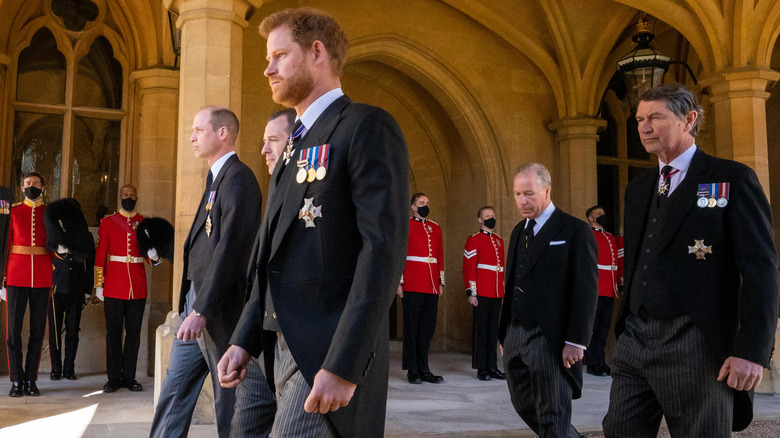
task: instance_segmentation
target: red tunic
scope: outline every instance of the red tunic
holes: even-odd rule
[[[144,263],[146,258],[139,251],[136,235],[136,228],[138,224],[145,217],[134,212],[121,211],[107,216],[102,219],[98,230],[99,238],[98,248],[96,253],[95,268],[103,270],[104,284],[104,296],[119,299],[143,299],[147,297],[146,273]],[[101,286],[96,282],[95,287]]]
[[[11,207],[11,223],[9,229],[9,255],[5,273],[6,285],[21,287],[48,288],[52,286],[53,270],[51,256],[46,250],[45,246],[47,237],[43,219],[45,207],[41,200],[33,201],[26,199],[22,202]]]
[[[504,241],[498,234],[481,230],[468,238],[465,245],[463,264],[463,276],[465,288],[475,292],[477,296],[493,298],[504,298]]]
[[[594,235],[598,245],[598,250],[599,290],[599,296],[615,298],[617,293],[617,289],[618,285],[622,284],[622,255],[619,260],[618,245],[616,239],[612,234],[602,229],[593,228]]]
[[[409,236],[406,261],[401,282],[404,291],[434,294],[440,294],[440,286],[444,281],[442,234],[438,224],[429,220],[410,218],[409,227]]]

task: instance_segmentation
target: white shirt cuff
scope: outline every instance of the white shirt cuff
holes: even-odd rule
[[[565,344],[566,344],[577,347],[583,350],[586,350],[587,348],[585,346],[578,344],[566,341],[565,340]]]

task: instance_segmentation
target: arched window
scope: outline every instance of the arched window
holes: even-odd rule
[[[98,15],[95,3],[84,0],[75,2],[80,7],[60,8],[62,1],[52,1],[50,13],[54,19],[36,31],[28,46],[19,52],[16,73],[16,88],[13,106],[12,186],[18,186],[22,174],[31,170],[42,174],[45,180],[45,200],[49,202],[64,197],[72,196],[80,202],[88,223],[95,227],[102,216],[116,208],[119,175],[120,148],[122,141],[122,124],[125,118],[123,107],[123,94],[125,79],[122,64],[114,57],[114,49],[106,37],[92,32],[72,32],[94,27],[92,22]],[[61,38],[58,46],[57,32],[71,38]],[[17,200],[22,200],[20,190],[15,190]],[[72,48],[85,47],[80,52]]]

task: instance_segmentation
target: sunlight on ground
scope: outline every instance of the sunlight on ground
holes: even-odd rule
[[[95,414],[98,404],[95,404],[90,406],[70,412],[37,420],[31,421],[18,425],[0,429],[0,436],[4,438],[29,438],[47,436],[55,436],[58,438],[81,438]]]

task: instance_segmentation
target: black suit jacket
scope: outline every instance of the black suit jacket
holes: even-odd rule
[[[513,321],[513,308],[524,306],[531,310],[552,350],[562,352],[566,341],[586,346],[590,343],[598,296],[597,244],[591,229],[586,223],[556,208],[529,246],[528,267],[519,282],[516,278],[518,267],[516,252],[526,220],[522,221],[513,229],[509,246],[504,298],[499,327],[499,340],[503,346],[508,325]],[[559,365],[566,373],[572,386],[574,399],[581,397],[582,379],[582,366],[580,361],[568,369],[564,368],[562,358]]]
[[[270,289],[279,324],[292,354],[307,382],[312,385],[315,374],[323,368],[358,385],[355,394],[347,407],[328,414],[343,437],[371,437],[383,435],[388,377],[388,314],[403,267],[408,233],[407,208],[409,162],[405,143],[399,127],[390,115],[378,108],[352,102],[345,96],[332,102],[296,146],[295,156],[288,165],[278,164],[272,177],[268,206],[259,232],[255,284],[231,343],[242,347],[256,357],[260,352],[265,289]],[[302,149],[330,143],[330,162],[325,179],[299,184],[295,181],[296,162]],[[314,227],[307,228],[299,215],[305,199],[312,199],[313,206],[321,206],[321,216],[314,219]]]
[[[257,180],[250,168],[233,155],[227,160],[212,184],[211,190],[216,192],[214,204],[210,212],[206,210],[208,193],[204,194],[184,246],[184,268],[179,300],[179,313],[184,311],[186,295],[190,288],[188,274],[195,286],[196,296],[192,308],[206,316],[206,328],[217,345],[225,349],[243,308],[246,283],[245,273],[251,249],[251,244],[260,223],[261,194]],[[209,213],[211,220],[211,234],[207,235],[205,226]]]
[[[697,149],[684,179],[668,199],[668,212],[656,267],[661,286],[672,292],[715,352],[723,359],[733,355],[768,367],[771,355],[778,316],[778,258],[773,238],[773,229],[770,206],[754,171],[743,164],[710,156]],[[630,314],[631,284],[636,267],[649,206],[657,186],[658,170],[654,168],[642,174],[629,184],[625,196],[625,282],[627,289],[616,331],[618,335],[624,330],[626,317]],[[701,208],[696,205],[698,184],[730,182],[730,195],[727,207]],[[734,430],[746,427],[752,418],[752,392],[738,391],[735,405]],[[694,246],[694,240],[701,240],[713,250],[702,260],[688,252],[688,246]]]

